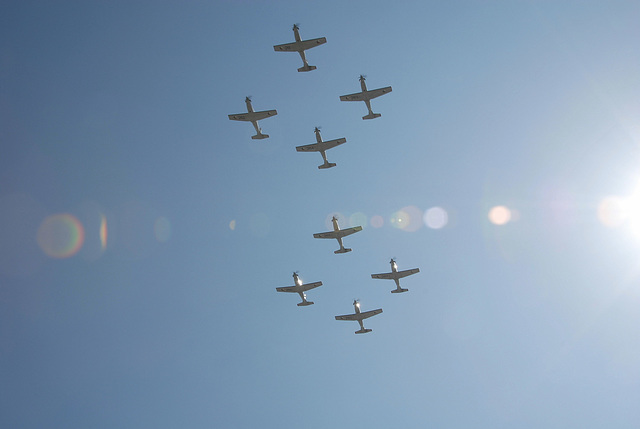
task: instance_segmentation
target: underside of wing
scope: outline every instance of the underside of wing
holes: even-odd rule
[[[347,315],[343,315],[335,316],[335,319],[338,320],[343,320],[354,321],[359,319],[359,315],[355,314],[351,314]]]
[[[304,152],[321,151],[330,149],[346,142],[346,138],[341,138],[333,140],[325,141],[319,143],[315,143],[307,145],[295,147],[298,152]]]
[[[380,308],[381,309],[377,309],[364,312],[360,313],[361,319],[365,319],[376,315],[382,313],[382,309]]]
[[[277,51],[288,51],[295,52],[299,50],[298,47],[298,42],[292,42],[290,43],[282,44],[274,46],[274,50]]]
[[[312,144],[300,146],[297,146],[296,149],[299,152],[309,152],[318,151],[322,149],[319,149],[319,145],[316,142]]]
[[[392,88],[393,87],[389,86],[387,87],[373,90],[367,91],[367,95],[369,99],[372,99],[388,93],[392,91]]]
[[[313,48],[322,44],[326,43],[326,37],[322,37],[320,38],[313,39],[302,41],[300,44],[302,50],[307,50]]]
[[[340,234],[341,237],[347,236],[360,231],[362,230],[362,226],[357,226],[355,227],[354,227],[343,229],[335,232],[341,233]]]
[[[346,95],[340,96],[340,100],[343,101],[364,101],[365,99],[369,99],[366,95],[366,93],[360,92],[361,93],[357,93]]]
[[[319,149],[317,150],[327,150],[335,147],[344,143],[346,143],[346,138],[338,138],[340,139],[336,139],[322,142],[323,143],[318,143]]]
[[[314,238],[331,239],[335,239],[339,237],[342,237],[342,235],[338,235],[338,233],[343,231],[329,231],[331,232],[315,233],[313,235]]]
[[[379,274],[372,274],[371,277],[375,279],[394,279],[394,274],[396,273],[381,273]]]
[[[418,273],[420,271],[417,267],[416,269],[411,269],[397,272],[398,279],[399,278],[401,278]]]
[[[307,291],[318,287],[322,285],[322,282],[312,282],[314,283],[309,283],[301,285],[299,288],[303,291]]]
[[[275,289],[279,292],[299,292],[303,290],[299,287],[301,286],[289,286],[287,287],[278,287]]]
[[[267,111],[253,112],[249,112],[240,114],[236,114],[228,115],[230,120],[247,121],[257,121],[269,117],[277,115],[277,110],[269,110]]]

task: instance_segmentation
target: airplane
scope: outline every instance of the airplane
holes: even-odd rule
[[[258,126],[257,121],[273,116],[277,115],[277,110],[271,110],[255,112],[253,110],[250,97],[246,97],[245,101],[247,108],[247,113],[233,114],[228,115],[230,120],[244,121],[248,121],[252,123],[257,133],[257,134],[251,137],[253,139],[264,139],[270,136],[266,134],[263,134],[261,128]]]
[[[416,268],[402,271],[398,271],[396,261],[392,258],[390,262],[391,266],[392,272],[389,273],[373,274],[370,276],[375,279],[393,279],[395,282],[397,287],[395,290],[391,290],[391,293],[398,293],[407,292],[409,289],[404,289],[400,287],[399,280],[401,278],[418,273],[420,268]]]
[[[275,289],[279,292],[294,292],[299,294],[303,302],[298,303],[297,306],[304,306],[313,305],[314,302],[306,300],[306,296],[305,291],[321,286],[323,282],[315,282],[311,283],[303,284],[301,280],[296,272],[293,273],[294,282],[294,286],[282,287],[278,287]]]
[[[360,334],[367,333],[372,331],[372,329],[365,329],[363,323],[363,319],[365,319],[381,313],[384,311],[381,308],[364,312],[360,312],[360,303],[355,299],[353,303],[355,309],[355,313],[346,315],[335,316],[335,320],[349,320],[358,321],[361,329],[355,332],[355,334]]]
[[[332,148],[337,146],[346,142],[346,138],[341,138],[328,141],[322,141],[319,128],[315,126],[315,131],[317,143],[301,146],[297,146],[296,149],[299,152],[309,152],[313,151],[320,152],[324,160],[324,164],[318,166],[319,169],[324,169],[331,168],[337,165],[334,163],[329,163],[327,159],[325,151]]]
[[[334,251],[335,254],[346,253],[352,251],[352,249],[343,247],[342,238],[348,235],[358,232],[362,230],[362,226],[357,226],[349,228],[343,229],[339,229],[337,218],[333,215],[332,220],[334,231],[319,233],[313,233],[314,238],[320,238],[324,239],[329,238],[333,238],[337,239],[340,246],[338,250]]]
[[[326,38],[324,37],[302,41],[299,32],[299,26],[295,23],[293,27],[295,42],[273,46],[275,51],[286,52],[298,52],[303,62],[303,67],[296,69],[300,72],[305,72],[315,70],[317,66],[310,66],[306,59],[304,51],[320,45],[326,43]]]
[[[362,92],[346,95],[340,96],[340,101],[364,101],[368,109],[369,114],[362,117],[363,120],[372,119],[376,118],[381,116],[381,114],[373,112],[371,108],[370,101],[372,99],[388,93],[392,91],[392,86],[371,90],[367,90],[365,82],[366,78],[364,75],[360,75],[359,79],[361,86]]]

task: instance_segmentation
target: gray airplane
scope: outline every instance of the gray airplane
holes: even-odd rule
[[[298,293],[303,301],[299,303],[298,302],[297,306],[304,306],[313,305],[314,302],[306,300],[306,296],[305,291],[321,286],[323,282],[316,282],[305,284],[301,280],[296,272],[293,273],[294,282],[294,286],[282,287],[278,287],[275,289],[279,292],[291,292]]]
[[[361,329],[355,332],[355,334],[360,334],[367,333],[372,331],[372,329],[365,329],[363,324],[363,320],[376,315],[382,313],[383,310],[381,308],[364,312],[360,312],[360,303],[355,299],[353,303],[355,309],[355,313],[346,315],[335,316],[335,320],[342,320],[357,321],[359,324]]]
[[[381,116],[381,114],[373,112],[370,104],[370,100],[388,93],[392,91],[392,87],[390,86],[382,88],[372,90],[368,90],[365,83],[366,77],[360,74],[359,80],[361,85],[362,92],[346,95],[340,96],[340,101],[364,101],[368,109],[369,113],[362,118],[363,120],[372,119],[376,118]]]
[[[300,72],[305,72],[315,70],[316,66],[309,65],[306,59],[304,51],[320,45],[326,43],[326,38],[324,37],[302,41],[299,32],[299,27],[295,23],[293,27],[295,42],[278,45],[274,45],[274,50],[278,52],[298,52],[303,62],[303,67],[296,69]]]
[[[264,139],[270,136],[266,134],[263,134],[261,129],[258,125],[257,121],[273,116],[277,115],[277,110],[271,110],[255,112],[253,110],[250,97],[246,97],[245,101],[247,108],[247,113],[232,114],[228,115],[230,120],[245,121],[251,122],[256,130],[257,134],[251,137],[253,139]]]
[[[297,152],[320,152],[323,158],[324,162],[323,164],[318,166],[318,169],[324,169],[331,168],[337,165],[334,163],[329,163],[327,159],[325,151],[332,148],[342,144],[346,142],[346,138],[341,138],[328,141],[323,141],[321,137],[319,128],[315,126],[315,133],[317,142],[312,144],[301,146],[296,147]]]
[[[338,223],[337,218],[333,215],[332,220],[334,231],[319,233],[314,233],[313,236],[315,238],[328,239],[332,238],[337,239],[340,246],[340,248],[333,253],[337,254],[351,252],[353,249],[343,247],[342,238],[348,235],[358,232],[362,230],[362,226],[358,226],[344,229],[340,229]]]
[[[398,293],[407,292],[409,289],[404,289],[400,287],[399,279],[410,275],[418,273],[420,270],[417,268],[401,271],[397,271],[397,265],[393,257],[390,262],[391,266],[392,272],[388,273],[375,274],[371,274],[371,277],[375,279],[392,279],[395,281],[397,288],[391,291],[391,293]]]

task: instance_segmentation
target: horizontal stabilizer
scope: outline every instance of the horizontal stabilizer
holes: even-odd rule
[[[353,250],[350,248],[341,248],[343,249],[339,249],[333,252],[336,254],[338,254],[350,252]]]
[[[382,115],[378,113],[374,113],[362,117],[363,121],[364,120],[374,119],[377,118],[381,116]]]
[[[297,306],[307,306],[312,305],[315,303],[311,301],[304,301],[299,303],[298,302]]]
[[[401,289],[397,289],[391,290],[391,293],[401,293],[406,292],[409,290],[407,289],[399,288]]]
[[[318,166],[318,169],[325,169],[329,168],[337,166],[336,165],[336,163],[328,163],[328,162]]]
[[[363,329],[365,328],[361,329],[357,331],[355,331],[355,334],[362,334],[367,333],[372,331],[372,329]]]
[[[309,65],[308,66],[304,66],[297,69],[298,72],[306,72],[314,70],[318,67],[315,66]]]
[[[269,138],[269,135],[260,133],[260,134],[255,135],[250,138],[254,139],[262,139]]]

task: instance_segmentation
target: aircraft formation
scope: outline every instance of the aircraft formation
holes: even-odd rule
[[[302,40],[299,31],[299,26],[294,24],[293,29],[295,41],[273,46],[275,52],[298,52],[304,65],[296,70],[300,72],[309,72],[318,68],[309,64],[305,55],[305,51],[326,43],[325,37],[306,40]],[[365,75],[360,75],[359,80],[362,92],[339,96],[341,101],[363,101],[367,107],[368,113],[361,119],[366,120],[379,118],[381,114],[372,112],[371,99],[387,94],[393,90],[391,86],[371,90],[367,89]],[[319,165],[317,169],[328,169],[338,165],[328,161],[326,151],[333,148],[346,143],[346,137],[323,141],[318,126],[314,130],[316,138],[316,143],[309,144],[295,147],[297,152],[320,152],[323,159],[323,164]],[[254,111],[251,98],[246,96],[245,102],[248,112],[228,115],[230,120],[244,121],[251,122],[257,132],[251,139],[264,139],[269,138],[269,134],[264,134],[259,126],[258,121],[277,115],[277,110]],[[334,254],[345,254],[353,249],[344,247],[343,238],[354,233],[362,231],[362,226],[340,229],[337,218],[333,215],[332,219],[333,231],[314,233],[312,237],[322,239],[337,239],[340,249],[334,250]],[[296,305],[301,307],[313,305],[314,301],[308,301],[305,292],[318,287],[322,286],[322,282],[303,283],[297,272],[293,272],[294,286],[276,287],[276,292],[298,293],[302,301]],[[373,330],[364,328],[363,320],[383,312],[381,308],[361,312],[359,300],[354,300],[353,304],[355,313],[335,316],[335,320],[344,320],[357,321],[361,327],[355,334],[369,333]],[[407,293],[408,289],[400,287],[399,279],[420,272],[418,268],[398,271],[395,259],[391,259],[391,272],[370,275],[375,279],[387,279],[394,280],[396,287],[391,293]]]

